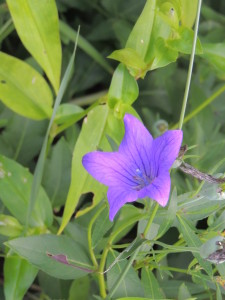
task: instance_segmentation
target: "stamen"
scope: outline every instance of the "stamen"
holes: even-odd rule
[[[137,183],[137,185],[133,187],[136,190],[140,190],[146,186],[147,186],[151,183],[151,179],[139,169],[136,169],[136,175],[134,176],[133,177]]]

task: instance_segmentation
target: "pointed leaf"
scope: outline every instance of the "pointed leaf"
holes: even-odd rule
[[[46,118],[50,118],[52,111],[52,100],[53,102],[51,91],[49,87],[43,77],[34,69],[27,64],[20,60],[4,53],[0,51],[0,59],[1,63],[0,68],[0,99],[4,104],[15,112],[21,115],[31,119],[38,120]]]
[[[200,247],[202,244],[200,240],[193,230],[191,226],[189,225],[188,221],[181,217],[182,216],[177,215],[177,219],[178,219],[180,225],[179,228],[180,234],[181,232],[183,236],[185,241],[186,241],[188,246],[200,248]],[[193,254],[196,258],[201,266],[202,266],[209,276],[212,276],[212,268],[210,264],[206,261],[204,261],[198,253],[193,253]]]
[[[26,224],[26,216],[28,208],[29,198],[33,176],[29,172],[29,171],[14,161],[10,159],[0,156],[0,190],[1,200],[14,217],[16,217],[21,224]],[[48,227],[52,224],[53,218],[51,205],[49,199],[42,187],[39,191],[37,199],[36,204],[32,212],[31,219],[29,225],[33,227],[42,227],[46,226]]]
[[[4,263],[4,287],[5,299],[8,300],[22,300],[26,292],[34,280],[38,272],[38,269],[25,260],[14,254],[13,256],[6,257]]]
[[[77,242],[75,242],[70,238],[66,236],[58,236],[47,234],[48,235],[33,236],[24,238],[20,238],[12,240],[7,242],[7,246],[14,250],[14,251],[34,265],[45,272],[54,277],[64,279],[73,279],[83,277],[89,273],[74,267],[64,264],[58,261],[51,258],[48,254],[49,252],[52,255],[62,255],[66,257],[71,262],[79,267],[89,269],[93,269],[89,258],[85,250],[82,245]]]
[[[16,1],[12,0],[7,0],[7,3],[19,36],[24,45],[41,66],[46,73],[56,92],[57,92],[59,88],[62,56],[60,39],[59,34],[58,14],[56,4],[54,0],[42,1],[35,1],[29,0],[25,1],[21,0]]]

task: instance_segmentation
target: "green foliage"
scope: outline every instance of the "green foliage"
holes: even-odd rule
[[[46,3],[29,1],[25,2],[20,0],[18,1],[7,0],[8,7],[12,16],[15,27],[22,42],[27,49],[37,61],[46,73],[56,92],[58,92],[60,80],[62,54],[61,53],[61,47],[59,35],[59,30],[57,8],[54,0],[51,0]]]
[[[83,155],[92,151],[117,151],[124,134],[123,118],[125,113],[133,114],[142,121],[155,138],[166,129],[177,128],[187,76],[187,68],[194,38],[194,26],[198,12],[198,1],[180,0],[86,0],[12,1],[0,1],[0,211],[0,243],[4,265],[0,272],[4,282],[0,289],[0,297],[7,300],[22,299],[117,299],[121,300],[174,299],[223,299],[225,272],[224,253],[225,203],[224,184],[201,183],[195,178],[179,171],[179,161],[171,171],[171,196],[167,206],[158,208],[151,199],[138,199],[135,204],[128,203],[122,207],[112,223],[108,217],[107,188],[88,174],[81,163]],[[224,92],[225,56],[224,46],[225,6],[223,0],[206,0],[202,6],[190,92],[183,125],[184,141],[189,147],[182,159],[201,171],[219,178],[224,175],[225,120]]]
[[[0,54],[1,65],[0,74],[0,83],[1,87],[0,92],[1,101],[8,107],[17,113],[28,118],[36,120],[47,118],[50,118],[52,111],[52,95],[50,90],[47,84],[41,75],[27,64],[11,56],[4,54],[2,51]],[[16,97],[17,101],[14,101]]]

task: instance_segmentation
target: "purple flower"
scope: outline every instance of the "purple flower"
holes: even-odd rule
[[[169,171],[179,152],[183,135],[181,130],[169,130],[159,137],[153,140],[152,136],[140,121],[132,115],[126,114],[124,118],[125,130],[125,134],[117,152],[103,152],[97,151],[86,154],[83,158],[83,165],[88,172],[96,179],[105,185],[109,186],[107,194],[110,209],[109,216],[111,222],[119,210],[125,203],[134,201],[140,198],[148,197],[154,199],[163,207],[167,204],[169,198],[171,181]]]

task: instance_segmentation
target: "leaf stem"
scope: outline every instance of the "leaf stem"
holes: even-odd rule
[[[200,17],[201,8],[202,0],[198,0],[198,4],[197,15],[195,25],[193,42],[192,49],[192,51],[190,59],[188,72],[184,95],[182,107],[180,117],[179,124],[178,128],[181,129],[183,124],[187,103],[190,87],[191,80],[193,67],[194,62],[195,52],[196,47],[198,30]]]
[[[158,210],[159,206],[159,205],[160,204],[156,203],[151,215],[149,219],[145,229],[142,235],[143,235],[143,238],[145,238],[151,226],[155,216]]]
[[[103,210],[104,210],[105,206],[106,205],[102,205],[100,208],[93,217],[90,222],[88,226],[88,244],[90,256],[93,263],[97,270],[98,266],[98,263],[95,256],[92,246],[92,240],[91,236],[92,232],[92,228],[94,223]]]

